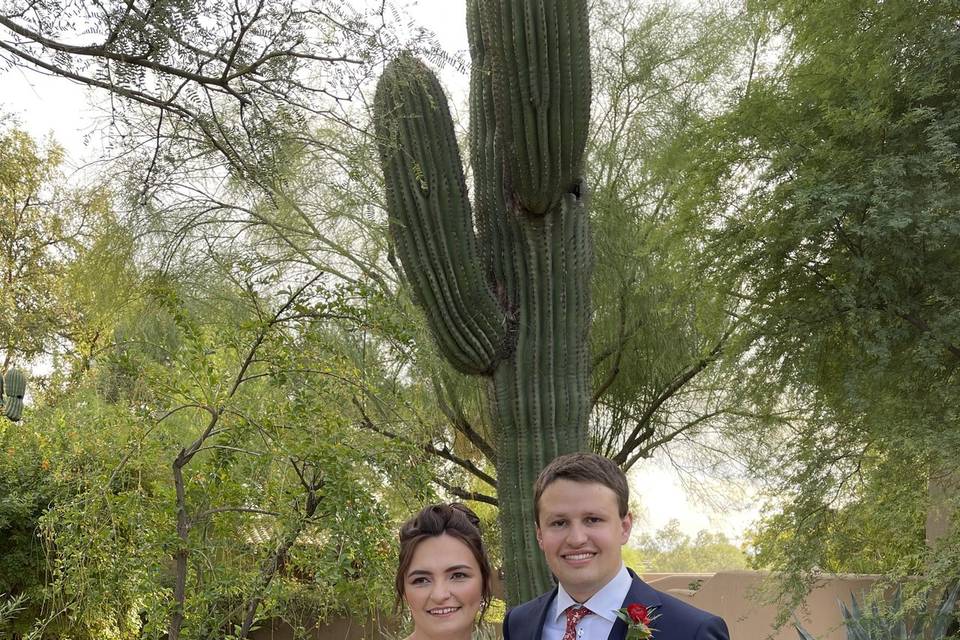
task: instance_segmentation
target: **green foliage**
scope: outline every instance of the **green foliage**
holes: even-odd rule
[[[231,269],[205,271],[203,282],[189,282],[169,274],[146,274],[121,261],[134,257],[125,234],[106,224],[85,254],[92,262],[66,265],[64,280],[75,293],[76,336],[98,336],[89,357],[61,361],[84,366],[62,370],[57,383],[38,395],[29,426],[3,430],[0,472],[0,591],[24,595],[26,607],[11,620],[11,630],[38,638],[126,638],[167,636],[170,625],[177,549],[186,548],[189,585],[180,638],[213,638],[236,632],[255,598],[254,622],[278,617],[307,628],[330,614],[372,612],[390,605],[396,517],[432,496],[427,486],[431,468],[418,448],[401,444],[385,448],[379,435],[353,429],[355,395],[379,383],[383,407],[390,407],[389,385],[379,381],[388,371],[362,366],[364,336],[353,329],[373,321],[363,306],[367,300],[355,287],[291,286],[277,270],[259,270],[245,283],[233,282]],[[177,495],[170,464],[204,432],[210,417],[207,407],[218,407],[219,421],[185,469],[183,503],[190,522],[186,538],[177,535]],[[113,307],[97,292],[100,277],[128,293]],[[315,510],[309,513],[300,473],[321,483]],[[263,579],[280,545],[289,545],[277,571]],[[296,300],[282,315],[271,319],[270,314],[285,299]]]
[[[0,458],[0,592],[18,595],[22,605],[26,605],[28,596],[37,597],[43,582],[44,552],[41,541],[36,535],[38,521],[44,510],[55,498],[55,490],[47,472],[51,463],[40,455],[37,440],[28,437],[25,429],[0,428],[0,443],[3,447],[3,454]],[[7,617],[11,620],[18,611],[10,611]]]
[[[7,621],[21,610],[26,599],[24,594],[7,599],[4,594],[0,593],[0,622],[0,630],[7,630]]]
[[[702,530],[692,539],[681,531],[678,520],[671,520],[665,527],[652,534],[642,534],[637,541],[624,549],[624,562],[639,573],[703,573],[727,570],[740,570],[748,568],[748,559],[745,553],[729,541],[724,534]]]
[[[59,206],[62,193],[57,184],[58,170],[63,157],[63,150],[51,143],[41,148],[28,134],[15,128],[4,127],[0,132],[0,352],[3,358],[1,368],[5,370],[16,356],[24,361],[44,351],[54,321],[54,283],[75,229]]]
[[[960,367],[960,310],[957,284],[960,232],[960,107],[957,80],[960,62],[955,2],[804,2],[772,1],[753,4],[748,16],[757,45],[749,77],[726,110],[683,139],[691,154],[681,209],[700,222],[707,253],[701,266],[714,286],[729,293],[731,312],[745,320],[739,366],[752,415],[763,417],[733,439],[757,476],[767,478],[768,506],[757,540],[756,563],[782,573],[780,596],[794,605],[808,588],[815,570],[874,571],[900,576],[922,572],[940,586],[960,565],[953,542],[927,549],[922,536],[929,478],[948,479],[956,472],[960,431],[956,404]]]
[[[2,369],[7,369],[14,361],[26,366],[43,356],[53,361],[55,372],[50,379],[33,380],[35,393],[45,386],[60,386],[89,367],[93,358],[104,346],[116,320],[136,293],[132,290],[137,271],[132,258],[132,240],[129,229],[118,222],[109,192],[100,186],[86,187],[67,185],[62,170],[63,151],[50,141],[42,148],[24,132],[14,127],[0,131],[0,319],[0,348],[3,354]]]
[[[591,425],[592,448],[630,468],[659,449],[679,444],[690,453],[700,445],[701,458],[707,458],[716,433],[729,425],[740,390],[739,370],[723,367],[732,323],[727,310],[728,297],[705,279],[697,257],[704,250],[698,222],[685,217],[681,199],[690,177],[683,171],[689,149],[682,141],[697,130],[704,117],[715,110],[737,68],[739,47],[748,34],[734,7],[719,5],[680,6],[676,3],[606,0],[591,4],[594,86],[593,125],[588,147],[588,170],[596,261],[592,285],[594,309],[591,337],[594,348],[593,385],[596,402]]]
[[[751,562],[757,569],[774,568],[786,571],[798,591],[803,590],[815,577],[812,568],[831,573],[891,573],[901,576],[914,575],[923,571],[926,554],[925,527],[929,501],[925,474],[916,472],[922,467],[922,462],[904,450],[897,456],[881,456],[874,450],[869,450],[860,459],[862,476],[850,479],[842,504],[830,504],[829,497],[799,473],[784,481],[781,502],[762,517],[750,542],[756,552]],[[812,460],[806,470],[814,473],[819,465]]]
[[[788,382],[813,370],[862,396],[858,409],[863,409],[878,376],[906,398],[915,388],[916,376],[905,375],[912,369],[943,380],[959,356],[951,347],[960,333],[960,315],[951,300],[956,284],[950,275],[956,268],[958,192],[956,185],[956,93],[951,79],[956,72],[957,37],[947,5],[892,2],[861,13],[859,2],[816,3],[811,10],[793,13],[785,2],[779,14],[794,32],[790,53],[798,59],[777,75],[756,79],[736,112],[728,117],[747,169],[761,172],[743,207],[718,233],[720,256],[717,265],[732,281],[739,281],[766,339],[757,345],[765,361],[782,363],[777,378]],[[905,379],[893,385],[896,374]]]
[[[137,566],[124,563],[127,556],[133,562],[139,559],[136,540],[123,536],[123,543],[104,533],[117,521],[118,514],[95,510],[105,498],[96,495],[110,464],[118,462],[119,454],[111,442],[121,442],[128,436],[124,411],[104,407],[90,394],[78,394],[69,405],[62,406],[59,411],[39,410],[35,421],[21,427],[7,429],[3,436],[2,479],[5,499],[0,527],[5,545],[0,575],[3,590],[28,595],[27,608],[14,619],[14,630],[25,631],[53,593],[63,567],[77,562],[84,574],[72,576],[81,584],[88,578],[102,585],[85,593],[75,612],[81,619],[74,621],[78,628],[91,627],[91,636],[112,637],[100,622],[110,619],[110,607],[136,598],[126,589],[133,581],[122,573]],[[45,526],[58,511],[66,517],[62,525],[77,535],[52,536]],[[63,619],[54,621],[49,630],[63,629]],[[81,505],[90,507],[91,512],[76,511]],[[79,430],[81,423],[89,426],[84,433]],[[87,521],[84,516],[95,516],[97,520]],[[96,505],[85,505],[93,497]],[[110,590],[100,580],[114,586]]]
[[[918,373],[948,383],[957,357],[951,350],[960,317],[952,302],[957,239],[956,118],[954,85],[957,39],[947,5],[892,2],[862,12],[859,2],[817,3],[804,12],[793,12],[788,2],[777,4],[773,13],[794,36],[780,72],[755,79],[737,109],[720,121],[736,146],[737,170],[758,173],[742,208],[724,222],[716,235],[716,268],[741,289],[758,326],[757,363],[770,363],[764,373],[784,384],[836,382],[821,389],[857,401],[855,411],[867,411],[880,386],[905,401],[918,389]],[[943,408],[934,404],[923,416],[942,415]]]

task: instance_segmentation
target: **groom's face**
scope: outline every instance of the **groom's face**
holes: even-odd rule
[[[620,517],[616,492],[602,484],[577,482],[559,478],[545,488],[539,501],[539,519],[537,525],[537,540],[553,573],[571,596],[579,602],[585,602],[615,576],[622,566],[621,548],[629,539],[632,523],[630,514]]]

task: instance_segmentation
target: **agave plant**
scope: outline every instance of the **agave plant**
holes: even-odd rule
[[[26,608],[26,604],[27,598],[26,594],[20,594],[16,596],[10,596],[0,593],[0,629],[10,620],[14,618],[16,614]]]
[[[912,623],[908,625],[904,609],[900,587],[895,590],[888,612],[882,612],[877,602],[873,602],[867,611],[857,600],[855,595],[851,593],[851,603],[849,607],[843,602],[839,603],[845,626],[847,640],[945,640],[955,635],[958,629],[956,608],[960,589],[960,580],[946,589],[938,606],[930,611],[925,603],[916,611]],[[814,636],[797,623],[794,624],[801,640],[815,640]]]

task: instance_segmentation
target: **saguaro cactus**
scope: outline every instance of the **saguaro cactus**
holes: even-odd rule
[[[472,61],[470,153],[475,176],[474,205],[471,209],[447,101],[435,76],[412,55],[402,55],[388,66],[379,82],[375,102],[375,118],[385,181],[391,233],[405,273],[442,353],[460,371],[489,378],[497,445],[497,484],[506,564],[508,600],[518,603],[551,587],[549,573],[535,541],[532,488],[537,473],[556,455],[586,449],[590,374],[588,332],[591,311],[589,295],[592,254],[582,183],[582,162],[589,121],[590,89],[589,41],[586,0],[467,0],[467,23]]]
[[[12,421],[18,421],[21,417],[26,386],[26,378],[21,370],[14,368],[9,368],[0,380],[0,414],[6,417]]]

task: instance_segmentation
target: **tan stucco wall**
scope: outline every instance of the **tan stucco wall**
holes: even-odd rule
[[[774,605],[761,605],[750,595],[759,592],[768,574],[762,572],[736,571],[713,574],[646,574],[642,577],[653,587],[681,598],[700,608],[721,615],[728,624],[732,640],[797,640],[797,633],[789,623],[777,632],[773,629],[777,611]],[[838,601],[849,602],[851,592],[859,597],[865,591],[869,591],[876,581],[877,576],[858,576],[824,575],[799,609],[792,616],[820,640],[845,640]],[[703,581],[697,591],[688,590],[688,585],[698,580]]]
[[[379,640],[385,636],[380,630],[381,622],[375,621],[367,622],[343,618],[330,620],[323,626],[313,631],[309,636],[313,640]],[[275,620],[272,626],[267,625],[251,634],[252,640],[292,640],[294,636],[293,629],[283,621]]]
[[[798,640],[797,633],[789,623],[776,632],[773,628],[777,611],[774,605],[761,605],[750,596],[761,589],[768,574],[762,572],[736,571],[711,574],[646,574],[642,576],[651,586],[681,598],[700,608],[721,615],[729,626],[731,640]],[[819,640],[845,640],[838,601],[849,602],[851,592],[857,594],[858,600],[863,592],[870,590],[876,581],[877,576],[824,575],[799,609],[792,616]],[[383,637],[377,630],[388,621],[368,622],[342,619],[334,620],[309,636],[316,640],[371,640]],[[289,640],[293,637],[292,630],[282,622],[277,621],[272,628],[261,629],[252,635],[253,640]],[[689,585],[701,580],[699,590],[690,590]]]
[[[948,473],[943,475],[933,477],[929,480],[928,489],[930,502],[927,515],[926,528],[926,538],[928,546],[933,546],[938,541],[948,535],[951,527],[951,522],[956,502],[955,497],[960,486],[960,474],[954,473]]]

